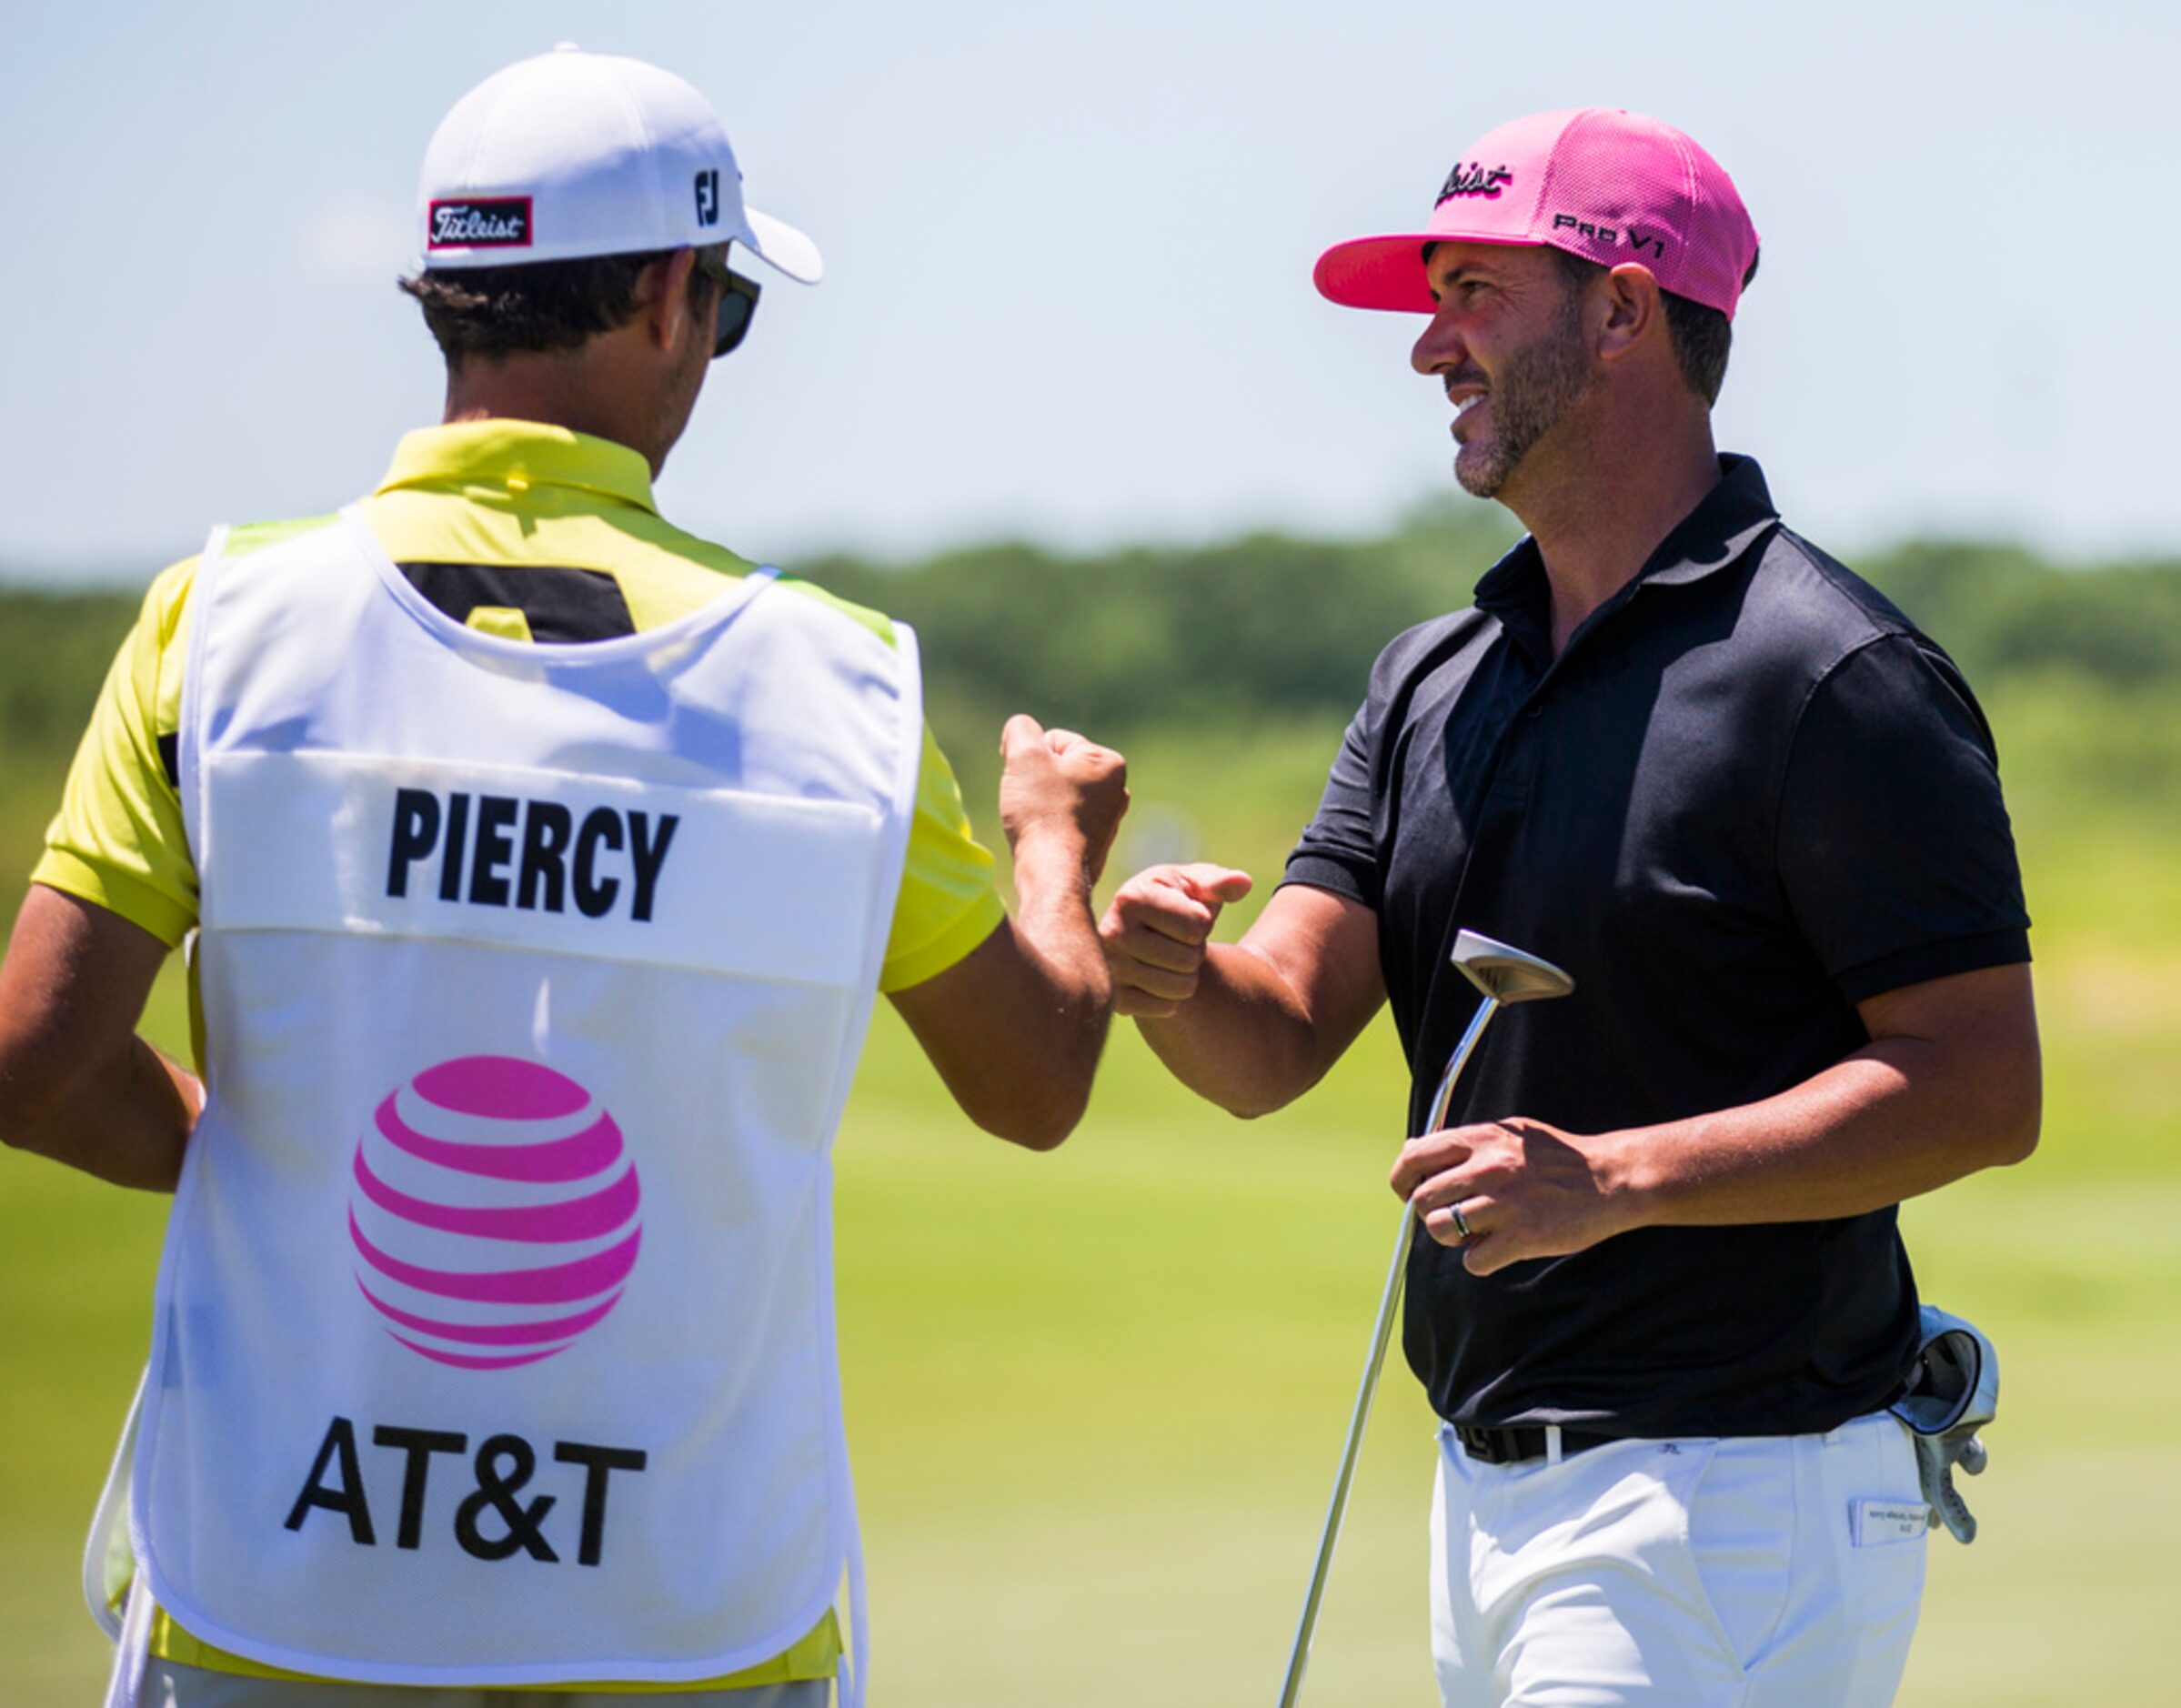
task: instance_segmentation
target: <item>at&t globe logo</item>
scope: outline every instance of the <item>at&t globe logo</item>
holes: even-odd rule
[[[611,1312],[638,1257],[641,1241],[639,1181],[617,1123],[580,1083],[540,1063],[504,1056],[467,1056],[432,1066],[386,1097],[355,1151],[348,1224],[359,1286],[395,1339],[429,1360],[464,1370],[497,1370],[533,1363],[564,1351]]]

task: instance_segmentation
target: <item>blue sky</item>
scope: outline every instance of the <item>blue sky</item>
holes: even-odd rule
[[[2181,550],[2172,400],[2181,394],[2181,336],[2164,300],[2181,260],[2170,78],[2181,45],[2175,6],[1547,5],[990,4],[382,4],[38,6],[13,15],[0,83],[0,206],[17,242],[0,287],[10,335],[0,345],[0,574],[146,576],[222,520],[316,512],[369,487],[402,430],[437,417],[437,357],[392,279],[415,256],[410,204],[425,139],[452,100],[498,65],[565,39],[664,63],[714,98],[739,148],[750,201],[810,232],[830,269],[815,290],[771,281],[750,344],[719,367],[659,489],[673,517],[749,554],[789,561],[836,544],[894,558],[1005,534],[1070,546],[1218,537],[1257,526],[1366,533],[1452,487],[1443,399],[1405,367],[1412,321],[1332,308],[1309,286],[1311,261],[1331,240],[1419,220],[1449,166],[1483,129],[1530,109],[1600,103],[1652,112],[1694,133],[1736,176],[1765,241],[1719,415],[1721,442],[1760,456],[1791,521],[1846,552],[1918,530],[2016,536],[2075,558]]]

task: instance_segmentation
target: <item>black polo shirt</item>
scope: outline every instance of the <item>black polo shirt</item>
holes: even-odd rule
[[[1374,909],[1386,988],[1412,1070],[1412,1131],[1478,998],[1447,959],[1458,929],[1474,929],[1545,957],[1574,977],[1572,997],[1511,1008],[1496,1018],[1456,1090],[1455,1121],[1528,1115],[1581,1133],[1660,1122],[1754,1101],[1795,1085],[1866,1042],[1855,1002],[1918,981],[2027,959],[2027,919],[1988,726],[1953,662],[1873,588],[1781,525],[1755,462],[1725,457],[1721,483],[1553,659],[1543,562],[1525,539],[1478,583],[1475,607],[1409,630],[1384,651],[1286,876]],[[1849,1219],[1721,1228],[1646,1227],[1576,1254],[1472,1278],[1453,1251],[1420,1238],[1409,1268],[1405,1351],[1441,1416],[1460,1423],[1560,1422],[1622,1435],[1764,1434],[1825,1430],[1886,1402],[1908,1365],[1918,1300],[1893,1209]]]

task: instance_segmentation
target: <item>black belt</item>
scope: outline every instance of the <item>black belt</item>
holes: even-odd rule
[[[1490,1464],[1509,1464],[1547,1456],[1547,1427],[1538,1425],[1499,1427],[1456,1425],[1453,1434],[1469,1456]],[[1564,1428],[1560,1431],[1562,1453],[1566,1457],[1621,1438]]]

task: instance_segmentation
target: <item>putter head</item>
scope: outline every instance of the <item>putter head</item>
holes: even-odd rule
[[[1573,979],[1560,969],[1537,957],[1473,931],[1463,929],[1459,933],[1450,959],[1483,994],[1503,1005],[1566,996],[1574,987]]]

